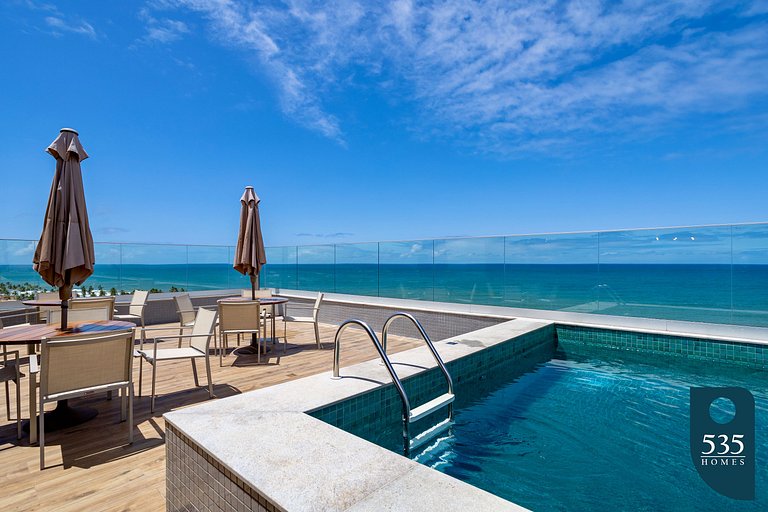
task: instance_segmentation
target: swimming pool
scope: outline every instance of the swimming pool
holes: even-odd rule
[[[607,511],[624,510],[678,510],[747,511],[768,510],[768,445],[768,377],[760,349],[756,357],[749,347],[711,342],[620,333],[616,335],[582,329],[562,331],[564,342],[536,340],[516,357],[499,353],[485,358],[497,361],[483,366],[472,359],[461,368],[448,364],[457,381],[455,424],[451,434],[411,455],[414,460],[535,511],[576,510]],[[716,494],[699,476],[692,463],[689,448],[689,395],[691,386],[738,386],[750,389],[756,400],[756,501],[737,501]],[[400,424],[385,413],[386,422],[366,421],[346,430],[401,453]],[[622,344],[623,350],[594,346],[595,341]],[[397,412],[397,399],[391,397],[383,399]],[[352,404],[353,411],[366,406]],[[424,386],[411,386],[414,393]],[[475,374],[463,367],[477,368]],[[592,340],[583,345],[578,339]]]
[[[415,460],[536,511],[575,510],[607,511],[630,510],[762,510],[768,510],[767,446],[757,444],[757,501],[743,503],[718,495],[705,484],[692,465],[689,448],[689,390],[691,386],[743,386],[755,395],[757,440],[768,438],[768,383],[764,372],[739,368],[649,364],[630,359],[618,359],[604,352],[569,354],[559,351],[548,361],[534,365],[517,375],[503,372],[462,401],[456,412],[453,434],[411,456]]]

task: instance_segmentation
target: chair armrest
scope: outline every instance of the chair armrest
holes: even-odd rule
[[[314,306],[309,304],[296,304],[286,303],[285,305],[286,309],[289,305],[291,308],[300,309],[314,309]]]
[[[148,327],[141,327],[141,332],[151,331],[166,330],[177,329],[177,327],[154,327],[156,328]]]
[[[2,355],[3,357],[3,363],[7,363],[8,356],[13,356],[13,359],[15,359],[15,363],[18,367],[18,363],[20,355],[19,351],[17,350],[10,351],[4,350]]]
[[[161,336],[157,338],[155,338],[156,340],[171,339],[183,339],[193,337],[203,337],[214,336],[214,332],[209,334],[195,334],[177,335],[173,335]]]

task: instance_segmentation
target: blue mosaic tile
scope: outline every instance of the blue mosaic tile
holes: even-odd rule
[[[698,361],[707,361],[720,364],[733,364],[758,369],[768,369],[768,346],[755,345],[728,341],[676,336],[652,333],[643,333],[557,324],[555,328],[558,348],[565,351],[583,348],[608,348],[616,350],[669,357],[675,357]]]

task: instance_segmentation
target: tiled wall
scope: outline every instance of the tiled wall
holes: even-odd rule
[[[595,347],[693,360],[732,364],[758,369],[768,369],[768,346],[706,339],[627,331],[557,324],[556,329],[558,347],[566,351],[583,347]]]
[[[354,318],[367,322],[378,334],[386,321],[393,313],[401,311],[410,313],[417,318],[433,341],[437,341],[494,325],[508,320],[503,318],[414,310],[405,308],[326,301],[321,304],[319,319],[321,323],[338,325],[349,319]],[[409,336],[419,338],[418,332],[409,320],[401,319],[392,324],[389,332],[394,335]],[[312,306],[313,301],[291,298],[291,305]],[[288,313],[292,314],[289,304]],[[297,308],[296,314],[301,314]]]
[[[268,512],[282,510],[262,496],[199,447],[170,424],[166,422],[166,512],[244,512],[251,511]]]
[[[387,385],[353,398],[312,411],[311,415],[351,433],[387,448],[399,451],[402,447],[401,424],[402,401],[393,385]],[[554,351],[554,327],[550,325],[528,333],[514,339],[471,354],[446,364],[454,383],[456,395],[461,397],[463,389],[470,385],[475,386],[502,365],[512,371],[516,365],[533,358],[541,361],[550,359]],[[446,382],[440,370],[435,368],[402,380],[412,409],[447,391]],[[412,435],[416,434],[445,417],[446,410],[440,410],[413,425]],[[396,353],[391,359],[397,363]]]

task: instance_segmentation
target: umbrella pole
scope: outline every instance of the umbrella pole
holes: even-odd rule
[[[59,297],[61,301],[61,323],[60,330],[65,331],[69,330],[68,325],[68,302],[71,297],[72,291],[71,285],[59,287]],[[69,271],[67,271],[66,276],[68,278]]]
[[[60,329],[65,332],[68,328],[68,300],[61,300],[61,325]]]
[[[253,275],[250,275],[251,286],[252,296],[252,300],[256,299],[255,295],[256,285],[256,276],[252,274]]]

